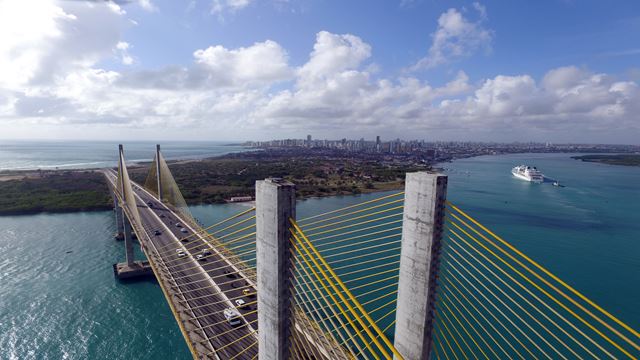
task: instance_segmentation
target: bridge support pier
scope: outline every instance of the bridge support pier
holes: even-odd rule
[[[429,359],[431,354],[436,285],[443,225],[447,183],[447,175],[417,172],[406,174],[405,197],[401,245],[400,273],[398,289],[394,346],[405,359]]]
[[[124,238],[124,232],[123,213],[122,209],[116,196],[114,195],[113,194],[114,206],[114,210],[116,221],[116,231],[115,238],[118,240],[123,240]]]
[[[284,360],[290,358],[289,350],[290,346],[289,338],[292,331],[293,309],[292,301],[293,297],[290,276],[292,261],[290,237],[290,218],[295,219],[295,184],[276,179],[267,179],[256,183],[256,209],[257,285],[258,321],[260,328],[258,338],[259,360]]]
[[[129,220],[126,215],[122,211],[122,217],[124,232],[125,253],[126,259],[126,264],[130,266],[134,263],[135,260],[134,255],[133,240],[131,228],[131,224]]]

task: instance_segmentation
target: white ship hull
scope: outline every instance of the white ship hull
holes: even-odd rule
[[[541,182],[541,180],[535,180],[532,178],[521,174],[515,173],[512,172],[513,176],[514,176],[519,179],[531,182]]]
[[[524,166],[520,166],[512,169],[512,175],[517,178],[526,181],[531,182],[540,183],[544,181],[544,176],[534,168],[532,169]]]

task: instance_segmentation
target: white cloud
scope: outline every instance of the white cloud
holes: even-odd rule
[[[145,10],[151,12],[158,11],[158,9],[156,5],[150,0],[139,0],[139,5]]]
[[[287,63],[288,59],[286,52],[279,44],[270,40],[260,43],[256,43],[249,47],[229,50],[219,45],[215,46],[211,46],[206,49],[194,51],[194,55],[196,63],[204,66],[208,76],[212,77],[224,84],[232,83],[235,84],[278,81],[287,78],[290,74],[290,70]]]
[[[524,141],[531,133],[543,133],[552,138],[574,136],[579,140],[598,139],[605,134],[615,134],[625,141],[640,138],[640,92],[637,82],[572,66],[553,69],[540,79],[527,74],[501,75],[471,81],[465,72],[459,71],[447,83],[435,85],[411,76],[383,76],[371,59],[372,47],[356,35],[319,32],[307,60],[297,66],[290,64],[286,50],[275,41],[268,40],[243,47],[231,48],[215,45],[194,51],[192,64],[152,69],[129,68],[123,71],[103,69],[99,61],[117,56],[124,63],[133,46],[122,39],[122,32],[130,25],[123,10],[112,3],[43,2],[36,10],[25,7],[21,1],[0,1],[0,92],[0,124],[7,133],[49,136],[60,133],[99,137],[104,135],[141,134],[152,131],[159,137],[190,134],[202,139],[303,135],[309,131],[334,137],[351,137],[378,134],[433,139],[454,132],[472,138],[483,132],[493,134],[507,130],[519,133]],[[468,22],[441,18],[443,30],[466,29]],[[28,14],[26,24],[14,20]]]
[[[487,17],[486,8],[477,2],[473,4],[474,8],[479,13],[479,19],[474,22],[469,20],[460,12],[453,8],[448,9],[445,13],[441,14],[438,20],[438,26],[436,30],[432,35],[432,44],[428,51],[427,56],[421,59],[411,67],[411,70],[428,69],[441,65],[460,58],[469,56],[480,50],[490,51],[493,34],[491,30],[484,28],[483,23]]]
[[[220,15],[225,12],[230,12],[232,13],[245,8],[250,4],[252,0],[213,0],[211,7],[211,13]]]
[[[128,51],[131,47],[132,46],[128,43],[123,41],[121,41],[116,44],[115,49],[116,52],[120,59],[122,64],[127,65],[131,65],[135,62],[134,61],[133,57],[130,55]]]

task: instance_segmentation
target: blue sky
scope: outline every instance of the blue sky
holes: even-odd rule
[[[455,1],[413,0],[382,1],[206,0],[182,1],[141,0],[112,3],[74,1],[38,0],[39,7],[29,6],[29,1],[0,0],[0,73],[0,121],[7,124],[1,138],[48,138],[245,140],[304,136],[309,133],[326,138],[387,136],[436,140],[552,141],[637,143],[640,136],[640,1]]]
[[[135,52],[140,58],[140,66],[153,67],[191,62],[193,50],[217,44],[230,48],[248,46],[256,42],[273,39],[287,49],[293,64],[303,65],[311,51],[316,33],[323,30],[339,34],[349,33],[360,37],[373,47],[372,61],[380,65],[383,74],[395,74],[424,56],[430,44],[430,36],[435,29],[438,17],[449,8],[467,9],[466,15],[473,20],[479,16],[473,9],[473,1],[406,1],[404,6],[402,1],[316,1],[306,0],[301,2],[287,1],[257,1],[236,12],[227,11],[219,16],[210,14],[212,4],[208,1],[195,1],[193,8],[179,1],[155,1],[160,11],[153,13],[131,7],[131,18],[140,19],[139,26],[131,27],[124,35],[125,40],[135,45]],[[601,1],[482,1],[489,15],[485,26],[494,32],[490,53],[463,59],[443,68],[448,72],[463,68],[471,77],[480,78],[501,74],[515,74],[526,73],[539,77],[551,68],[569,65],[587,66],[597,72],[624,74],[630,69],[640,66],[640,1],[618,1],[613,3]],[[442,68],[423,72],[418,76],[435,83],[442,72]]]

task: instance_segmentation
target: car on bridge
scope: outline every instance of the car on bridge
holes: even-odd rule
[[[197,255],[196,256],[196,260],[201,261],[206,261],[207,259],[203,254],[199,254]]]
[[[201,252],[201,253],[203,256],[207,256],[212,255],[212,252],[208,249],[203,249]]]
[[[148,201],[147,203],[148,207],[153,207],[153,202],[152,201]]]
[[[248,309],[249,307],[249,306],[244,299],[237,299],[236,298],[235,303],[238,308],[244,309]]]
[[[244,296],[250,297],[254,297],[255,295],[252,288],[244,288],[242,292]]]
[[[176,227],[181,228],[183,227],[181,223],[179,223],[179,222],[175,224]]]
[[[177,254],[179,258],[182,258],[186,256],[187,254],[181,249],[180,248]]]
[[[241,316],[237,309],[233,308],[228,308],[223,311],[225,318],[230,325],[235,326],[242,324],[241,320]]]
[[[186,228],[182,228],[179,230],[183,233],[188,233],[188,230]]]
[[[155,230],[154,233],[155,237],[156,236],[162,235],[161,234],[160,230]]]

